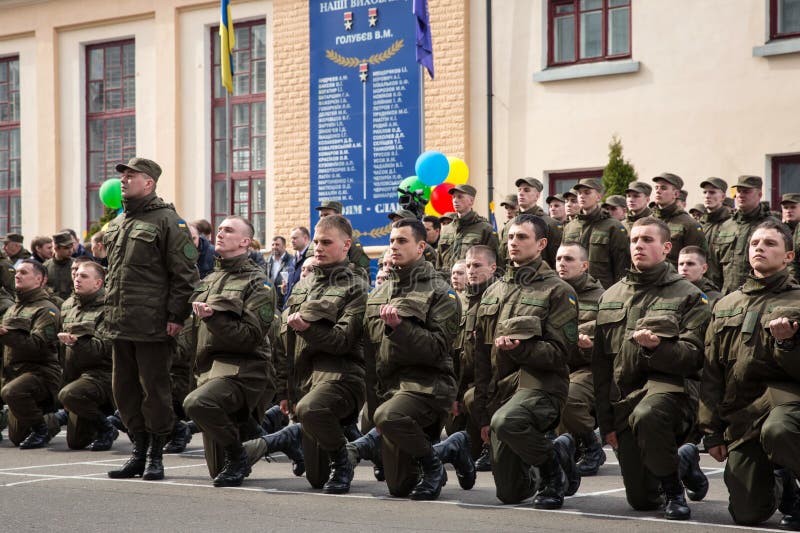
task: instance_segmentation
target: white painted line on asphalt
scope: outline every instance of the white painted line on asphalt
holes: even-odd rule
[[[579,492],[571,496],[564,497],[566,499],[581,497],[586,497],[593,496],[602,495],[620,492],[625,490],[624,486],[623,488],[619,488],[600,491],[588,493],[581,493]]]
[[[0,473],[31,469],[39,468],[56,467],[79,465],[103,465],[103,464],[121,461],[125,461],[129,458],[124,457],[122,458],[109,459],[87,462],[89,461],[83,461],[67,463],[50,464],[40,465],[31,465],[23,467],[19,467],[0,469]]]

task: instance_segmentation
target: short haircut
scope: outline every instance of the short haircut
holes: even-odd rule
[[[272,241],[274,242],[277,241],[281,241],[282,244],[285,248],[286,244],[286,239],[282,236],[278,235],[278,236],[273,237]]]
[[[53,243],[52,237],[48,236],[36,236],[31,242],[31,246],[34,251],[38,248],[44,245],[49,243]]]
[[[104,235],[105,235],[105,231],[102,230],[97,232],[91,236],[91,241],[94,242],[100,242],[102,243]]]
[[[436,230],[440,230],[441,228],[441,223],[438,217],[430,215],[427,215],[422,218],[423,223],[426,222],[430,222],[434,229]]]
[[[209,221],[205,219],[200,219],[193,221],[193,223],[201,234],[208,235],[212,234],[213,229]]]
[[[247,229],[246,233],[248,238],[253,239],[254,235],[254,228],[251,222],[247,219],[241,216],[237,215],[230,215],[225,218],[225,220],[238,220],[242,222],[246,225]]]
[[[761,229],[773,229],[777,231],[783,239],[785,247],[785,251],[794,251],[793,237],[791,232],[787,226],[775,219],[767,219],[756,227],[754,231]]]
[[[523,213],[514,218],[512,225],[530,224],[533,228],[536,239],[539,240],[548,236],[548,229],[546,223],[541,217],[527,213]]]
[[[93,271],[95,276],[105,282],[106,271],[100,264],[89,259],[90,260],[84,261],[79,262],[79,268],[82,267]],[[81,259],[86,256],[84,256],[75,259]]]
[[[632,228],[643,226],[655,226],[658,228],[662,243],[670,242],[671,238],[671,233],[669,227],[666,223],[659,219],[648,216],[650,217],[645,217],[634,222]]]
[[[42,264],[35,260],[28,258],[30,259],[25,259],[18,262],[19,265],[28,264],[32,266],[36,274],[40,275],[43,279],[47,278],[47,272],[45,268]]]
[[[310,239],[310,234],[309,229],[303,226],[299,226],[294,228],[293,228],[292,232],[293,231],[297,230],[298,231],[305,236],[305,237]]]
[[[81,256],[74,258],[73,259],[72,264],[74,265],[78,265],[85,262],[94,262],[94,261],[91,257],[84,255],[85,256]]]
[[[708,261],[708,256],[707,252],[700,247],[695,245],[690,245],[685,247],[680,250],[680,255],[689,254],[694,254],[698,255],[702,259],[704,263]]]
[[[392,223],[392,228],[399,229],[405,227],[410,227],[416,243],[426,240],[427,232],[422,222],[416,219],[401,219]]]
[[[466,269],[466,262],[464,259],[460,259],[456,261],[455,261],[451,267],[451,272],[457,266],[464,266]]]
[[[59,233],[68,232],[72,236],[74,240],[78,241],[79,239],[77,234],[74,229],[69,228],[65,228],[61,230],[60,229]]]
[[[333,214],[320,218],[315,227],[315,230],[335,229],[343,233],[348,239],[352,239],[353,235],[353,231],[351,223],[343,216],[338,214]]]
[[[497,260],[497,254],[495,250],[488,246],[484,245],[475,245],[468,249],[466,256],[474,256],[478,255],[483,257],[490,264],[496,264]]]
[[[567,241],[561,243],[559,247],[577,247],[579,250],[579,259],[582,261],[588,261],[588,252],[584,246],[580,243],[576,241]]]

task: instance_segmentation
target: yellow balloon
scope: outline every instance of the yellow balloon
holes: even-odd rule
[[[424,212],[425,214],[429,216],[441,216],[439,212],[434,209],[431,202],[429,202],[425,205]]]
[[[450,165],[450,170],[445,182],[454,184],[455,185],[459,185],[467,183],[469,176],[469,170],[467,164],[462,159],[455,157],[447,157]]]

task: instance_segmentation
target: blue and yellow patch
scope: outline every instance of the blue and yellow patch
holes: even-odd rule
[[[572,305],[576,305],[577,304],[577,300],[575,296],[571,294],[568,295],[568,300]]]
[[[454,290],[449,290],[447,294],[449,298],[454,299],[458,298]]]
[[[55,318],[56,316],[56,314],[54,310],[48,310],[48,314],[52,317]]]
[[[187,227],[187,225],[185,221],[181,219],[181,220],[178,221],[178,227],[182,229],[188,228]]]
[[[263,283],[263,287],[266,289],[272,290],[273,286],[272,285],[269,281],[264,281]]]
[[[702,303],[707,305],[709,304],[709,300],[708,296],[704,293],[701,293],[701,294],[700,298]]]

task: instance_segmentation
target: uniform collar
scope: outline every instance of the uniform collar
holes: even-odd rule
[[[81,295],[75,294],[75,299],[80,307],[87,307],[99,301],[102,302],[104,298],[105,294],[104,288],[100,288],[99,290],[93,293],[86,295]]]
[[[123,204],[125,212],[133,214],[143,210],[150,202],[157,198],[155,191],[145,196],[140,198],[130,199],[123,199]]]
[[[543,261],[541,255],[528,264],[517,266],[512,263],[508,267],[503,279],[507,282],[522,285],[528,285],[533,281],[537,280],[549,275],[554,275],[554,273],[547,264]]]
[[[665,260],[646,271],[640,271],[634,268],[629,269],[625,280],[630,284],[636,287],[657,285],[662,285],[672,280],[673,276],[677,276],[670,263]]]
[[[35,301],[43,299],[48,299],[48,295],[44,286],[39,288],[33,289],[25,292],[15,291],[15,300],[17,303],[26,304]]]
[[[240,270],[249,262],[249,252],[246,252],[237,256],[230,258],[215,257],[215,270],[219,270],[228,272],[232,272]]]
[[[729,208],[723,205],[719,208],[713,211],[709,212],[702,216],[702,221],[708,223],[717,223],[725,221],[731,217],[731,213]]]
[[[751,294],[763,292],[776,292],[786,284],[792,280],[788,269],[784,269],[765,278],[756,278],[751,271],[742,287],[742,292],[746,294]]]
[[[602,210],[601,206],[597,205],[594,209],[589,212],[585,214],[581,213],[577,215],[578,220],[590,222],[594,222],[602,219],[608,216],[605,211]]]
[[[681,210],[679,209],[677,201],[670,204],[662,208],[657,206],[652,210],[656,217],[661,218],[671,217],[680,214]]]

